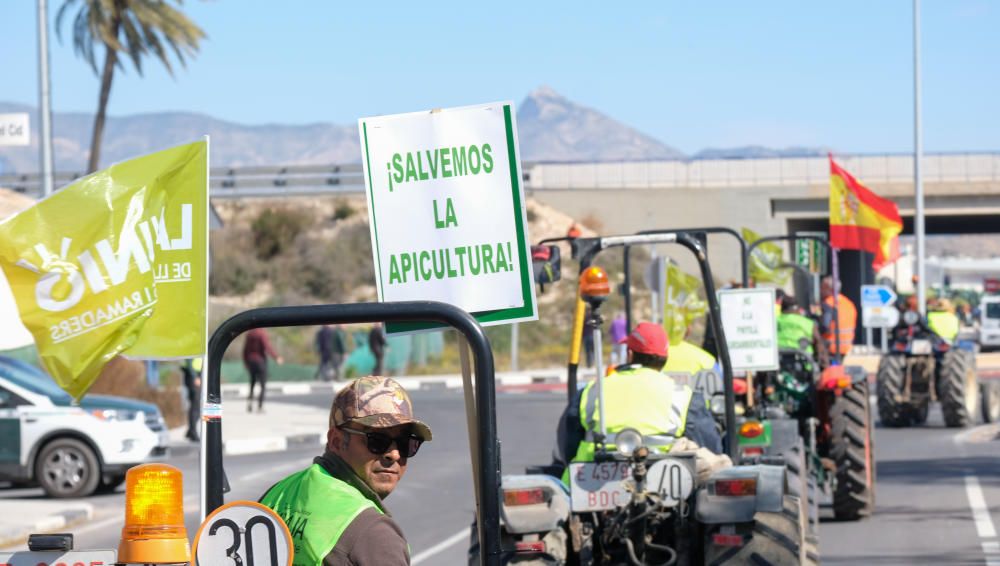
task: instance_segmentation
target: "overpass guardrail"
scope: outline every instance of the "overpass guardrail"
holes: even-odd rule
[[[606,162],[527,162],[522,165],[525,187],[530,191],[546,190],[695,188],[700,187],[727,188],[804,186],[825,185],[829,178],[827,157],[793,157],[789,158],[718,159]],[[212,198],[273,197],[336,193],[356,193],[365,191],[360,163],[354,164],[230,167],[212,168],[210,172],[210,190]],[[961,183],[1000,182],[1000,152],[928,154],[923,159],[923,175],[925,183]],[[838,162],[864,182],[874,187],[889,184],[910,184],[913,179],[913,155],[837,155]],[[0,186],[36,197],[41,195],[41,179],[39,173],[0,175]],[[56,187],[62,187],[83,176],[83,172],[58,172],[55,177]]]

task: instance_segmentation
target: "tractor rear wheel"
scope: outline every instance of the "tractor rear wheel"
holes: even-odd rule
[[[818,564],[818,557],[806,554],[806,548],[799,515],[801,507],[797,497],[787,495],[783,496],[783,509],[782,513],[758,512],[754,517],[754,525],[749,539],[744,545],[731,547],[712,544],[711,537],[706,543],[705,564],[711,566],[731,566],[749,564],[763,564],[777,566],[808,564]]]
[[[988,382],[982,384],[980,393],[981,399],[981,407],[982,419],[984,423],[995,423],[1000,421],[1000,383]]]
[[[859,382],[846,389],[836,399],[830,411],[831,427],[830,457],[836,465],[836,485],[833,496],[833,507],[836,518],[843,520],[855,520],[873,513],[875,497],[875,475],[871,417],[869,407],[868,382]]]
[[[976,411],[980,409],[979,402],[979,387],[976,370],[974,354],[963,350],[951,349],[942,355],[939,373],[938,390],[939,397],[945,422],[948,427],[965,427],[974,423]]]
[[[883,425],[890,427],[905,427],[916,421],[917,409],[911,404],[901,400],[904,394],[907,365],[906,356],[889,354],[881,357],[877,373],[877,396],[879,417]]]

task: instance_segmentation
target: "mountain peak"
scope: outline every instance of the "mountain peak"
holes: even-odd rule
[[[556,91],[551,87],[547,85],[541,85],[527,95],[526,99],[551,99],[561,101],[566,101],[566,98]]]
[[[658,141],[595,110],[575,103],[548,86],[543,85],[530,92],[518,108],[519,139],[523,156],[528,159],[546,161],[599,161],[665,159],[676,159],[685,157],[681,152]]]

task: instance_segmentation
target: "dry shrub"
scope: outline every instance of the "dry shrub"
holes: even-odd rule
[[[580,220],[581,224],[599,234],[602,234],[604,231],[604,226],[602,221],[593,213],[589,213]]]
[[[278,207],[265,209],[252,223],[251,228],[257,257],[262,260],[269,260],[289,249],[299,235],[311,226],[312,220],[308,212],[298,209]]]
[[[186,422],[186,414],[182,406],[179,385],[179,374],[173,374],[166,384],[159,389],[151,389],[146,382],[144,364],[116,356],[104,369],[98,379],[90,389],[88,393],[113,395],[149,402],[158,406],[169,428],[180,426]]]

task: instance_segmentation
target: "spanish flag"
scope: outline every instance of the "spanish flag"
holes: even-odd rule
[[[899,258],[898,236],[901,232],[903,224],[896,204],[889,200],[876,195],[860,183],[849,173],[835,163],[831,155],[829,159],[831,172],[829,205],[830,209],[830,245],[835,248],[865,251],[874,254],[873,269],[878,270]]]

